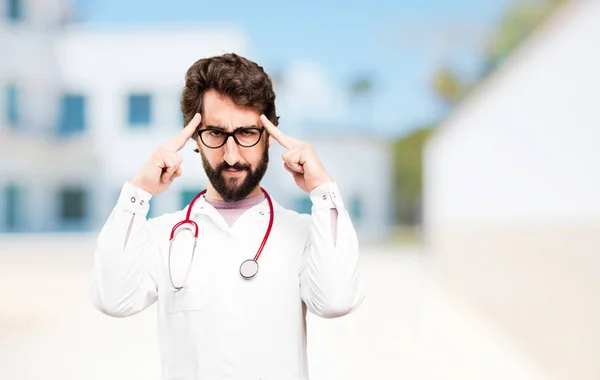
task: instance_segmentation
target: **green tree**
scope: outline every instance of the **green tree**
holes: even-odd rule
[[[413,130],[407,135],[394,141],[392,146],[393,156],[394,186],[396,190],[395,196],[396,212],[396,222],[403,225],[414,225],[420,223],[422,196],[422,161],[423,151],[426,141],[433,129],[432,125]]]
[[[566,0],[522,0],[512,5],[502,19],[497,30],[492,34],[485,47],[482,77],[486,76],[499,66],[514,50],[542,24],[553,15],[557,8],[563,4]]]
[[[351,81],[348,88],[351,100],[355,108],[360,109],[365,113],[361,118],[365,118],[358,123],[363,124],[364,128],[373,128],[373,115],[374,101],[373,97],[374,93],[374,81],[372,75],[366,74],[361,74],[355,76]]]
[[[520,0],[511,5],[500,21],[497,28],[490,36],[485,45],[482,55],[479,74],[474,80],[467,82],[461,79],[456,68],[451,66],[443,66],[434,72],[431,82],[432,90],[443,102],[452,107],[459,103],[462,98],[473,88],[483,81],[486,77],[496,70],[536,29],[553,15],[557,8],[569,0]]]
[[[434,72],[431,82],[432,91],[450,108],[456,106],[469,92],[504,62],[507,57],[538,27],[550,17],[558,7],[569,0],[521,0],[516,2],[510,7],[485,45],[480,65],[481,69],[475,80],[467,81],[462,78],[456,68],[448,65],[443,66]],[[416,129],[407,135],[393,142],[393,162],[396,211],[396,222],[403,225],[414,225],[420,223],[422,198],[422,160],[423,150],[428,138],[435,126],[431,125]],[[357,93],[361,93],[364,87],[370,90],[370,87],[357,81]]]
[[[367,75],[359,75],[353,79],[350,85],[350,91],[353,96],[362,96],[369,95],[373,88],[373,81],[371,77]]]
[[[457,104],[467,92],[469,85],[459,77],[456,71],[452,67],[446,66],[437,70],[435,73],[431,84],[435,93],[449,106],[453,106]]]

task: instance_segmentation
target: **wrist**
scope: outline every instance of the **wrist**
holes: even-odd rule
[[[325,184],[334,182],[332,178],[328,175],[326,175],[321,178],[320,178],[316,181],[314,183],[309,190],[309,192],[311,192],[315,189]]]
[[[141,181],[137,178],[139,177],[134,177],[133,179],[129,181],[131,185],[137,188],[141,188]]]
[[[144,191],[153,195],[154,195],[148,188],[147,186],[144,186],[143,182],[140,178],[136,176],[129,182],[132,186],[136,188]]]

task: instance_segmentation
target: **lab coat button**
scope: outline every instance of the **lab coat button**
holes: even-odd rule
[[[142,205],[143,206],[145,202],[143,201],[145,200],[140,200],[140,205]]]
[[[132,197],[130,201],[132,202],[130,203],[135,203],[136,202],[136,198],[134,197]]]
[[[264,211],[260,211],[260,213],[259,211],[260,215],[264,215]]]
[[[322,198],[323,200],[327,200],[327,196],[325,195],[323,195]]]

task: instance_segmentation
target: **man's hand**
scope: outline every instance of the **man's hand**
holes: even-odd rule
[[[149,159],[130,183],[134,186],[140,188],[154,195],[158,195],[166,190],[174,180],[182,174],[181,166],[183,159],[176,153],[183,148],[201,122],[201,116],[198,112],[187,126],[176,136],[171,140],[156,149],[152,154]]]
[[[310,144],[306,142],[300,141],[285,134],[268,120],[266,116],[261,115],[260,119],[264,128],[279,144],[287,150],[282,156],[285,169],[292,174],[297,185],[304,191],[309,193],[315,188],[324,183],[333,181],[327,172],[316,154]]]

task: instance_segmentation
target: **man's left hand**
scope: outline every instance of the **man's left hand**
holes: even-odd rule
[[[296,139],[285,134],[278,128],[270,122],[266,116],[261,115],[260,119],[264,128],[279,144],[288,150],[282,154],[285,169],[292,174],[297,185],[304,191],[309,193],[315,188],[322,184],[333,181],[310,144]]]

